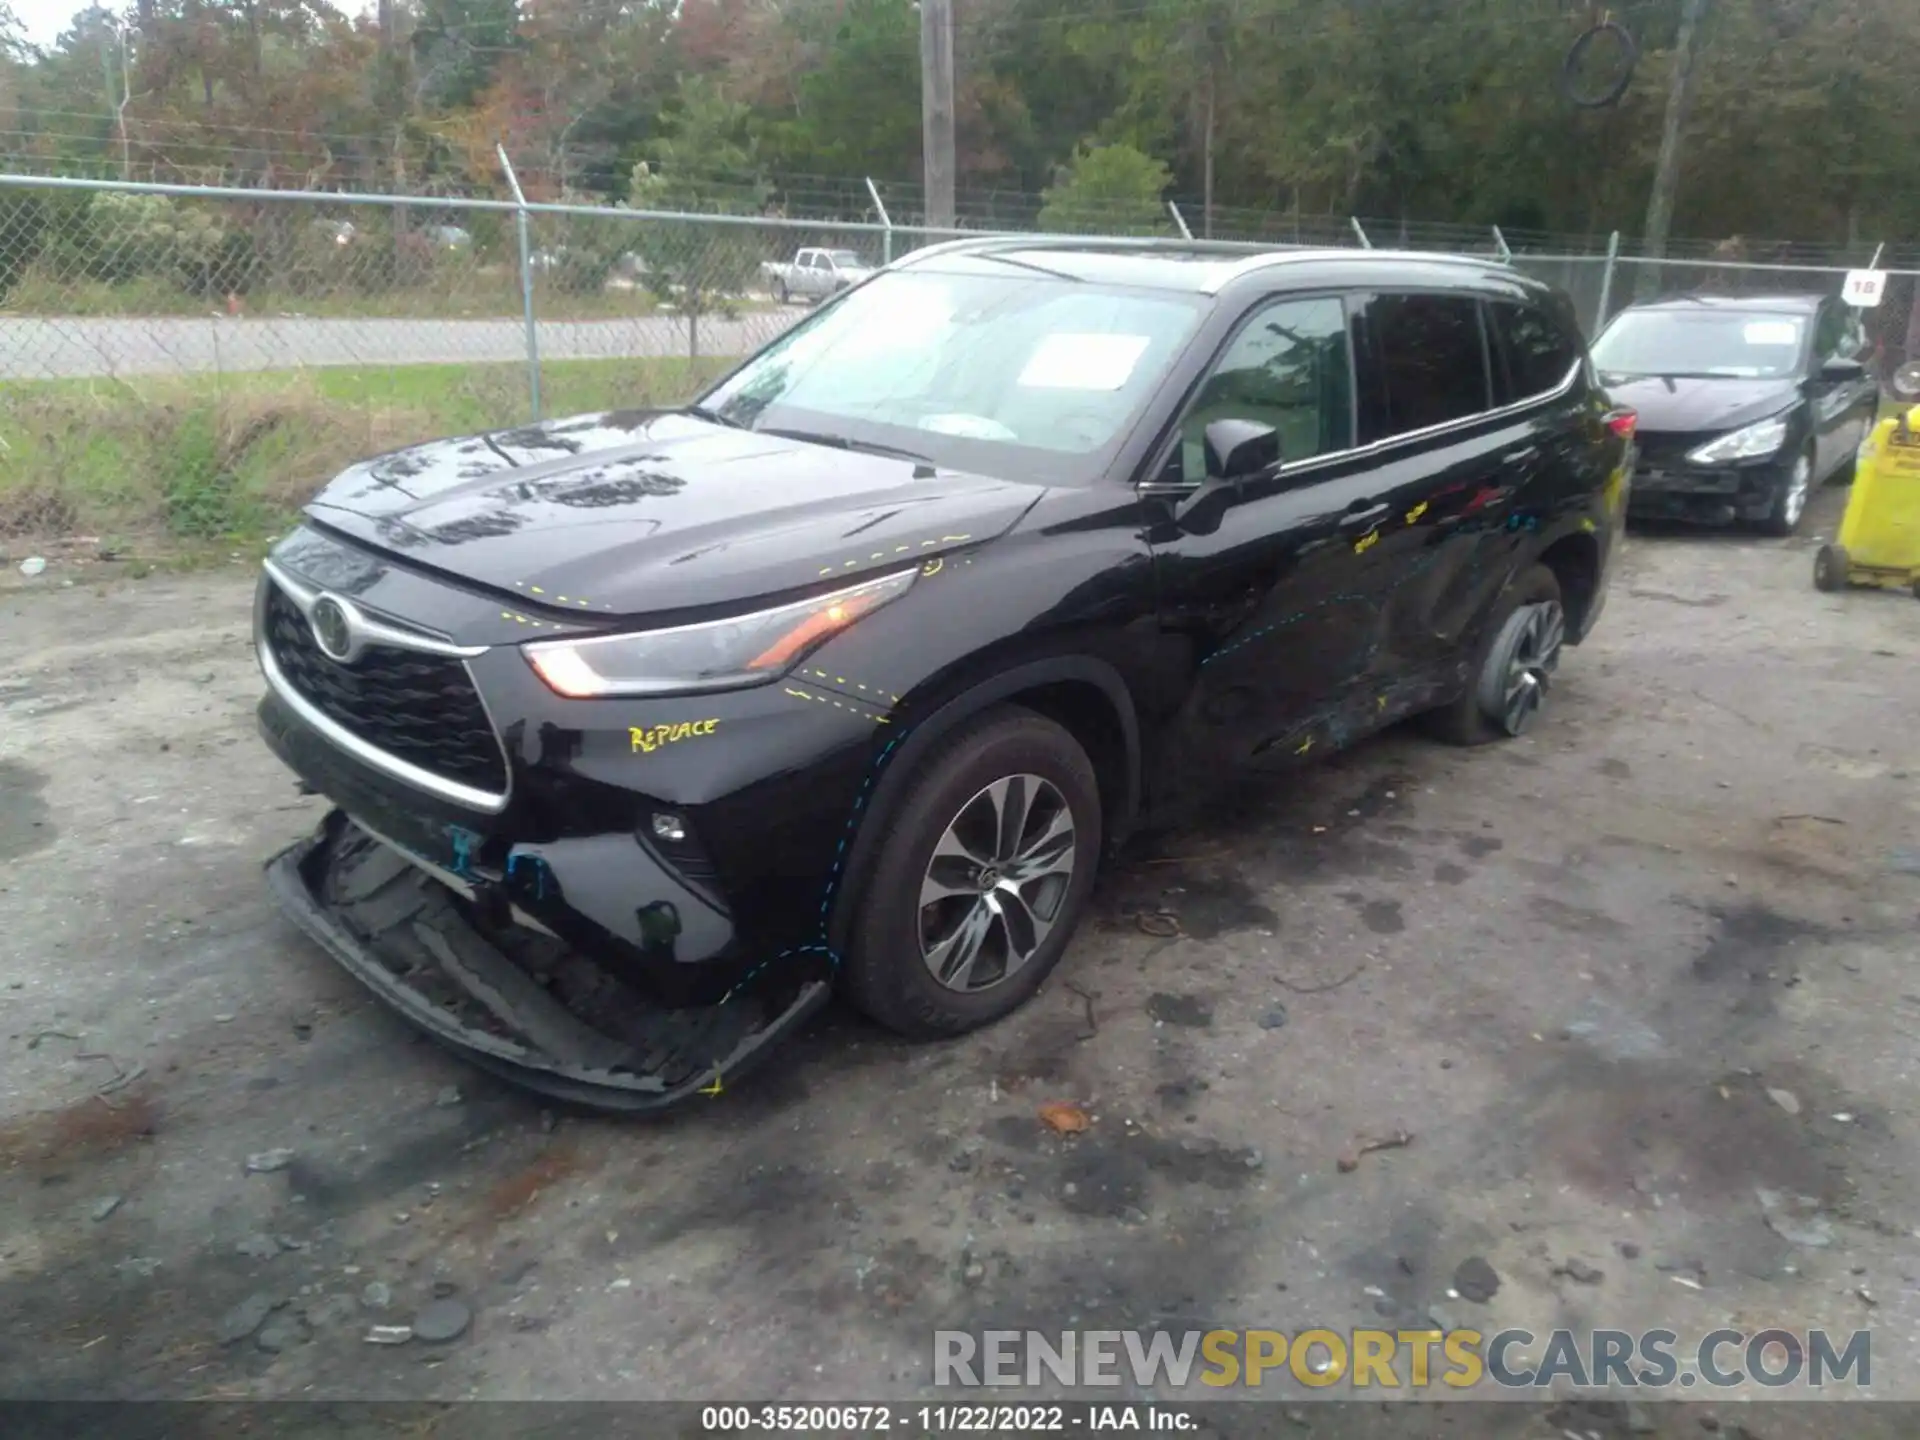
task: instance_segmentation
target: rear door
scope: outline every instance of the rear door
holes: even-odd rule
[[[1516,499],[1548,461],[1539,433],[1504,418],[1490,314],[1479,296],[1463,292],[1407,293],[1384,291],[1363,297],[1357,307],[1356,334],[1360,355],[1360,440],[1373,450],[1372,493],[1381,509],[1376,529],[1359,538],[1360,584],[1378,603],[1362,680],[1380,721],[1391,720],[1449,698],[1461,682],[1473,618],[1502,578],[1503,557],[1540,519],[1515,505]]]

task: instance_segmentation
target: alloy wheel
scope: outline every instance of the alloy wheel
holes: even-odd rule
[[[943,987],[964,993],[981,992],[1016,975],[1043,945],[1062,912],[1073,877],[1077,849],[1074,816],[1060,789],[1041,776],[1020,773],[993,781],[967,801],[944,830],[926,867],[919,898],[921,955],[929,971]]]
[[[1785,528],[1791,529],[1798,524],[1805,510],[1811,486],[1812,462],[1808,456],[1802,455],[1796,459],[1781,501],[1781,518]]]
[[[1558,601],[1548,600],[1518,607],[1509,618],[1491,654],[1480,692],[1481,706],[1490,719],[1510,736],[1518,736],[1528,729],[1542,707],[1565,640],[1565,615]]]

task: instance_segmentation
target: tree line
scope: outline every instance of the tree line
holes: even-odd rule
[[[0,159],[9,168],[253,185],[502,194],[495,145],[504,143],[532,197],[855,216],[866,208],[865,176],[886,182],[910,221],[920,160],[919,12],[910,0],[379,0],[363,13],[312,0],[145,0],[82,11],[53,45],[30,48],[0,0]],[[1175,195],[1196,230],[1231,211],[1441,220],[1577,238],[1641,230],[1660,133],[1682,0],[1629,0],[1612,10],[1639,38],[1643,58],[1620,104],[1597,112],[1571,108],[1555,86],[1559,63],[1588,10],[1556,0],[955,0],[957,159],[963,216],[1030,223],[1044,201],[1057,221],[1099,228],[1119,215],[1151,229]],[[1703,28],[1673,233],[1697,238],[1780,237],[1860,245],[1920,239],[1919,5],[1912,0],[1714,0]]]

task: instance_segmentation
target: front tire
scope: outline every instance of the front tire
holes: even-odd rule
[[[1763,532],[1776,537],[1788,537],[1796,532],[1803,517],[1812,490],[1814,465],[1812,452],[1810,448],[1796,458],[1788,473],[1779,484],[1768,516],[1762,523]]]
[[[877,858],[858,894],[842,977],[852,1001],[875,1021],[912,1039],[953,1037],[994,1022],[1026,1003],[1057,963],[1088,904],[1101,849],[1102,815],[1096,771],[1081,746],[1062,726],[1033,712],[1009,706],[985,712],[942,741],[912,779],[876,850]]]
[[[1488,619],[1475,651],[1468,687],[1457,701],[1430,714],[1429,726],[1439,738],[1457,745],[1475,745],[1517,736],[1529,729],[1543,708],[1564,642],[1566,625],[1560,588],[1553,570],[1538,563],[1520,574],[1505,590]]]

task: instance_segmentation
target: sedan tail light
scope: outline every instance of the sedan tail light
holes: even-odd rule
[[[1623,407],[1614,410],[1606,416],[1606,424],[1611,431],[1621,438],[1631,440],[1636,436],[1638,419],[1637,412],[1630,408]]]

